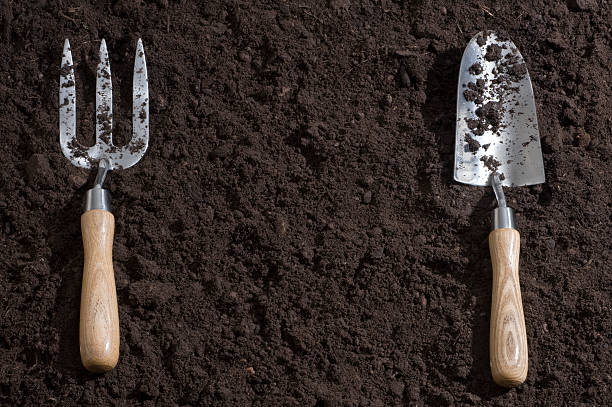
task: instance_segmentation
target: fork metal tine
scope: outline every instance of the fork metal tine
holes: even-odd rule
[[[79,158],[74,156],[72,151],[68,148],[71,143],[76,143],[76,98],[74,70],[70,44],[68,39],[66,39],[64,45],[60,73],[59,101],[60,119],[60,144],[65,155],[73,161]]]
[[[134,65],[133,82],[133,134],[130,143],[130,150],[139,149],[143,151],[148,147],[149,131],[149,103],[148,80],[146,63],[143,45],[139,38],[137,46]]]
[[[100,142],[110,147],[112,143],[112,121],[113,117],[112,104],[112,87],[110,65],[105,39],[102,39],[100,47],[100,61],[97,68],[96,99],[96,142],[103,150],[105,146],[100,146]]]

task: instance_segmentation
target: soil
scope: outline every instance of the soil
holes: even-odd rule
[[[611,400],[610,237],[611,134],[610,7],[605,1],[525,1],[412,2],[331,0],[324,2],[252,2],[128,1],[98,2],[41,0],[35,7],[26,2],[2,0],[0,11],[0,266],[0,363],[0,405],[263,405],[330,406],[443,405],[605,405]],[[492,277],[487,242],[494,199],[491,190],[452,182],[457,78],[462,53],[471,36],[486,28],[505,33],[517,45],[527,64],[536,96],[547,182],[537,186],[505,189],[509,205],[516,209],[522,245],[520,276],[529,345],[529,374],[524,385],[507,391],[492,383],[488,363],[488,336]],[[82,255],[79,217],[85,192],[96,173],[76,168],[62,155],[58,141],[58,82],[64,38],[71,40],[77,91],[77,131],[83,144],[93,144],[97,53],[102,37],[109,48],[114,94],[114,142],[124,144],[131,135],[131,83],[134,51],[139,37],[144,41],[151,92],[149,150],[136,166],[109,174],[116,226],[113,254],[121,325],[121,357],[116,369],[104,375],[89,374],[79,363],[78,328]]]
[[[482,68],[481,64],[477,63],[475,63],[469,67],[469,73],[473,75],[478,75],[482,73]]]
[[[500,165],[501,167],[501,163],[496,159],[492,156],[489,156],[485,155],[481,157],[480,161],[482,161],[484,166],[488,168],[491,172],[495,173]],[[501,178],[502,173],[500,176],[501,180],[505,178]]]
[[[493,101],[489,101],[476,109],[475,113],[481,123],[481,127],[492,132],[497,132],[502,124],[503,112],[504,114],[502,102]]]
[[[476,81],[468,83],[467,88],[463,93],[466,100],[475,102],[477,105],[481,105],[483,101],[483,96],[486,89],[485,85],[485,81],[482,79],[476,79]],[[470,68],[472,74],[476,75],[475,71],[472,72],[472,69]],[[479,73],[482,71],[481,68]]]
[[[481,146],[481,144],[468,133],[466,133],[464,137],[469,150],[475,154],[479,149]]]

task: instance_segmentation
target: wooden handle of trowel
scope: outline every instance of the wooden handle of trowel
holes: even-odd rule
[[[489,244],[492,262],[493,278],[490,332],[490,363],[493,380],[499,385],[505,387],[516,387],[525,381],[528,369],[528,350],[525,324],[518,272],[519,265],[520,235],[517,230],[510,228],[494,229],[489,236]]]
[[[112,251],[114,232],[114,217],[111,212],[99,209],[85,211],[81,218],[81,225],[84,250],[84,264],[81,299],[79,335],[81,360],[87,370],[98,373],[109,371],[115,367],[119,356],[119,324],[117,299],[112,259]]]

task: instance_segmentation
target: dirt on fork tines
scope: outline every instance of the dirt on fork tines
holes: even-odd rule
[[[0,405],[382,406],[393,405],[606,405],[610,400],[611,341],[610,174],[611,139],[610,8],[607,1],[426,2],[349,0],[260,2],[240,1],[40,1],[36,3],[1,0],[0,5],[0,215]],[[516,210],[522,245],[520,276],[529,345],[529,372],[525,385],[507,391],[492,383],[487,356],[492,276],[487,241],[494,195],[489,190],[452,182],[457,82],[462,51],[475,33],[491,29],[512,39],[525,59],[536,97],[547,183],[537,186],[505,189],[509,203]],[[70,39],[76,74],[78,135],[83,144],[93,144],[97,53],[103,37],[110,52],[114,97],[114,143],[124,144],[131,135],[131,87],[134,52],[138,38],[143,38],[150,81],[150,146],[141,163],[108,176],[115,217],[114,265],[120,314],[121,354],[117,369],[102,376],[86,373],[79,361],[78,322],[83,257],[79,225],[83,197],[95,174],[74,167],[61,153],[58,138],[58,83],[64,38]]]

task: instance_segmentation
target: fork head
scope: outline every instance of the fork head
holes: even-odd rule
[[[148,81],[145,57],[142,41],[138,40],[134,65],[133,82],[133,109],[132,116],[133,132],[131,140],[126,146],[118,147],[112,144],[112,121],[113,117],[112,102],[112,87],[110,65],[106,44],[103,38],[100,47],[100,61],[97,68],[96,99],[96,143],[90,147],[85,147],[78,142],[76,136],[76,89],[73,63],[69,41],[65,39],[60,75],[59,104],[60,144],[63,153],[74,165],[85,168],[92,168],[101,160],[106,160],[109,170],[128,168],[137,163],[143,156],[148,146],[149,134],[149,104]]]

